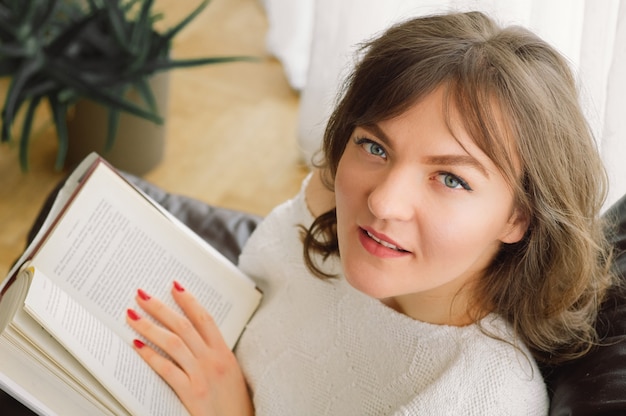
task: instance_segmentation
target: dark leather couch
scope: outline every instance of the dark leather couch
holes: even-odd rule
[[[626,415],[626,291],[615,287],[604,304],[597,323],[599,332],[603,336],[602,345],[581,359],[560,367],[542,369],[549,387],[552,398],[550,416]],[[128,176],[129,180],[134,183],[232,261],[236,262],[242,246],[262,218],[244,213],[210,206],[200,201],[183,196],[170,194],[139,178]],[[626,195],[605,214],[616,220],[611,238],[616,248],[616,268],[622,280],[626,279]],[[3,414],[25,415],[32,414],[9,396],[0,396],[0,408]],[[29,239],[33,237],[43,221],[56,192],[52,192],[31,230]]]
[[[582,358],[557,368],[543,370],[552,395],[550,416],[585,416],[598,415],[609,416],[626,415],[626,285],[613,288],[604,303],[596,324],[597,329],[602,338],[601,345]],[[614,225],[611,229],[610,239],[615,246],[615,268],[622,282],[626,283],[626,195],[610,207],[604,215],[614,221]]]

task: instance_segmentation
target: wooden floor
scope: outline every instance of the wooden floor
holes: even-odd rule
[[[281,65],[271,58],[252,63],[239,63],[171,71],[169,110],[166,114],[167,126],[166,154],[162,163],[143,177],[171,192],[188,195],[213,204],[264,215],[274,206],[296,193],[307,170],[297,151],[296,132],[298,95],[288,87]],[[53,171],[56,148],[56,134],[45,113],[40,116],[30,150],[30,170],[24,174],[19,169],[16,143],[0,145],[0,276],[4,276],[24,247],[26,234],[47,194],[66,173]],[[173,55],[178,58],[214,55],[243,55],[266,56],[265,41],[267,22],[259,0],[213,0],[200,16],[175,39]],[[199,1],[157,0],[155,9],[166,13],[164,24],[173,24],[192,10]]]

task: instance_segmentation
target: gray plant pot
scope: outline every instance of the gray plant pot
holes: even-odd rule
[[[73,113],[69,116],[67,125],[69,142],[66,166],[71,167],[80,162],[85,156],[93,151],[97,152],[118,169],[140,176],[150,171],[162,161],[164,154],[166,134],[165,124],[159,125],[150,121],[124,112],[120,114],[119,126],[113,147],[109,151],[105,151],[105,144],[107,132],[108,108],[90,100],[81,100],[75,106]],[[162,116],[167,112],[169,77],[169,72],[162,72],[152,78],[151,84],[159,112]],[[139,101],[136,92],[130,91],[128,98]]]

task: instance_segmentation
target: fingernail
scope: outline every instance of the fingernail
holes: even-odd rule
[[[134,321],[136,321],[140,319],[140,317],[137,313],[137,312],[132,309],[128,308],[130,309],[127,309],[127,314],[130,319]]]
[[[179,282],[175,281],[173,283],[175,289],[179,292],[183,292],[185,290],[181,284]]]
[[[138,289],[137,292],[138,296],[143,300],[146,301],[150,299],[151,298],[146,292],[141,289]]]
[[[140,349],[144,347],[145,345],[141,340],[135,339],[133,341],[134,346],[138,349]]]

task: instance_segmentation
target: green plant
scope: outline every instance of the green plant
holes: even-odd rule
[[[29,141],[35,111],[42,102],[48,102],[56,129],[59,143],[55,167],[60,170],[64,164],[68,142],[66,120],[68,109],[80,98],[90,99],[109,107],[107,149],[114,143],[120,111],[124,111],[157,123],[163,122],[156,107],[148,80],[156,72],[179,68],[249,59],[244,57],[211,57],[181,60],[172,60],[170,52],[172,39],[207,6],[210,0],[205,0],[185,18],[173,27],[161,33],[154,26],[162,16],[152,13],[153,0],[0,0],[0,77],[12,77],[3,107],[1,141],[6,142],[11,140],[12,127],[21,108],[25,107],[19,140],[19,155],[22,169],[27,170]],[[137,104],[125,98],[129,88],[137,89],[144,103]]]

